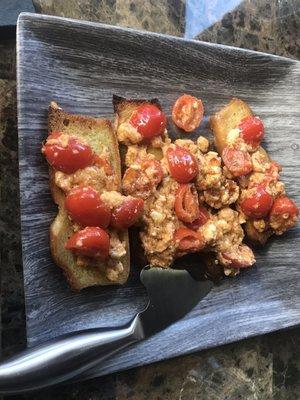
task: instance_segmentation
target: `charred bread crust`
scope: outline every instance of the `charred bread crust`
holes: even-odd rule
[[[161,111],[162,109],[158,99],[154,98],[155,99],[127,99],[123,97],[114,94],[112,102],[113,102],[113,107],[115,115],[115,130],[117,130],[118,126],[126,120],[136,108],[143,104],[147,103],[148,104],[153,104],[157,106]]]
[[[54,201],[58,206],[58,213],[50,228],[50,248],[52,256],[55,262],[63,271],[71,287],[75,290],[80,290],[86,287],[100,285],[124,284],[128,278],[130,266],[129,240],[127,231],[122,232],[121,240],[125,241],[126,255],[121,259],[124,269],[117,281],[111,281],[106,278],[104,265],[103,268],[90,266],[86,267],[78,267],[73,253],[63,247],[68,237],[72,232],[72,226],[64,207],[65,193],[55,184],[54,177],[54,170],[50,167],[49,172],[51,193]],[[48,133],[58,131],[71,134],[69,129],[70,124],[74,124],[79,127],[81,126],[88,130],[94,128],[99,129],[99,136],[101,131],[105,128],[109,133],[109,137],[102,138],[106,140],[105,144],[109,149],[112,156],[111,162],[117,177],[119,191],[121,187],[121,167],[118,143],[110,121],[103,119],[70,114],[66,112],[61,108],[55,102],[51,102],[49,109],[48,120]]]
[[[234,97],[230,102],[221,108],[220,110],[210,117],[210,127],[214,134],[214,138],[216,147],[219,154],[221,154],[225,146],[227,136],[230,130],[236,128],[240,121],[245,117],[253,115],[252,111],[248,105],[243,101]]]
[[[128,104],[132,104],[136,106],[138,106],[145,103],[150,104],[148,103],[153,104],[157,106],[161,111],[162,109],[161,104],[157,98],[149,99],[129,99],[113,94],[113,101],[112,99],[114,111],[116,113],[121,110],[123,106],[127,106]]]

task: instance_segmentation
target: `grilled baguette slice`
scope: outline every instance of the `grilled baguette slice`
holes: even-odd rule
[[[219,155],[221,155],[223,150],[226,145],[226,139],[228,134],[232,129],[236,128],[243,118],[254,115],[251,108],[243,101],[234,97],[228,104],[223,107],[210,118],[210,126],[214,134],[214,141]],[[253,221],[249,220],[245,226],[245,230],[247,237],[253,244],[260,245],[264,245],[268,239],[273,233],[269,231],[265,232],[258,232],[253,225]],[[258,151],[265,157],[266,161],[271,161],[270,157],[262,147],[259,147]]]
[[[143,104],[152,104],[157,106],[161,111],[161,106],[158,99],[128,99],[113,94],[113,105],[115,116],[115,131],[117,132],[120,125],[125,122],[129,122],[130,118],[132,114],[137,108]],[[150,144],[151,145],[147,145],[147,152],[154,155],[157,160],[162,160],[162,152],[160,148],[154,147]],[[124,170],[125,157],[127,149],[127,146],[119,142],[121,157],[121,163]],[[167,133],[164,134],[165,138],[168,137]]]
[[[54,176],[55,172],[50,166],[50,186],[54,202],[58,205],[58,213],[50,228],[50,247],[53,258],[58,266],[62,268],[67,279],[73,289],[78,290],[91,286],[100,285],[123,284],[127,280],[130,268],[130,262],[128,232],[125,229],[120,235],[120,239],[126,243],[126,255],[121,259],[124,269],[116,281],[109,280],[106,276],[106,271],[107,265],[103,263],[93,266],[88,266],[82,267],[77,265],[76,258],[73,253],[64,247],[68,238],[73,232],[72,224],[68,216],[64,205],[65,195],[63,191],[55,185]],[[57,131],[79,138],[84,138],[85,143],[87,143],[97,155],[101,156],[104,146],[109,150],[111,164],[116,178],[115,190],[119,191],[121,186],[121,171],[119,151],[117,140],[110,121],[105,119],[97,119],[89,117],[69,114],[59,107],[55,102],[51,102],[49,109],[48,120],[48,129],[49,133]]]

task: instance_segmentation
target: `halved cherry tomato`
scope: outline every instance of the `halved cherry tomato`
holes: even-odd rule
[[[111,227],[118,229],[126,229],[135,224],[141,216],[143,211],[144,202],[142,199],[138,198],[131,197],[127,197],[122,204],[118,207],[112,212],[111,223]]]
[[[97,226],[105,228],[109,225],[111,216],[111,212],[109,207],[102,201],[99,193],[91,187],[81,187],[75,188],[67,194],[65,201],[65,206],[67,211],[74,222],[76,222],[83,227],[90,226]]]
[[[203,113],[204,113],[202,101],[191,95],[184,94],[178,98],[175,103],[172,110],[172,118],[175,125],[187,132],[190,132],[196,129],[200,124],[203,118]]]
[[[196,159],[193,154],[192,154],[186,149],[179,146],[175,146],[175,148],[171,147],[167,149],[166,154],[167,161],[169,170],[171,175],[177,182],[182,183],[188,183],[197,176],[198,172],[198,165]]]
[[[234,177],[238,177],[249,174],[253,169],[251,158],[248,152],[240,150],[227,146],[226,146],[222,153],[222,159],[225,165]]]
[[[209,220],[210,216],[209,212],[208,211],[203,205],[199,205],[199,214],[198,218],[191,222],[186,224],[188,228],[189,228],[193,230],[197,230],[202,226]]]
[[[199,208],[198,195],[195,187],[191,184],[181,184],[177,190],[176,194],[174,207],[177,217],[182,221],[186,223],[190,223],[199,217]]]
[[[291,217],[292,216],[298,216],[299,214],[299,209],[295,203],[291,199],[286,196],[282,196],[275,199],[270,215],[273,216],[287,214]]]
[[[256,190],[251,197],[245,199],[241,204],[241,208],[245,215],[251,218],[262,218],[266,216],[272,208],[273,202],[273,197],[268,193],[263,185],[258,185]]]
[[[94,154],[90,146],[81,143],[75,138],[70,137],[66,146],[65,147],[60,144],[55,144],[47,143],[49,139],[58,139],[61,133],[56,132],[49,136],[47,142],[43,145],[42,151],[46,158],[49,164],[54,168],[65,173],[70,174],[75,172],[79,169],[82,169],[94,163]]]
[[[166,126],[166,116],[156,105],[147,103],[140,105],[132,114],[129,123],[138,130],[138,132],[142,135],[144,140],[149,140],[156,136],[160,136],[164,133]]]
[[[136,164],[139,164],[140,168],[138,169],[129,167],[125,172],[122,181],[122,186],[125,194],[137,194],[142,195],[158,185],[162,181],[163,177],[163,171],[161,166],[159,162],[153,159],[141,159],[136,161]]]
[[[262,140],[264,136],[264,127],[263,123],[259,117],[255,116],[249,116],[242,119],[243,120],[239,123],[238,128],[241,130],[241,134],[245,142],[256,147],[257,146],[259,145]]]
[[[228,265],[228,267],[233,268],[246,268],[252,266],[255,262],[255,258],[252,250],[246,245],[242,244],[226,252],[222,253],[223,258],[227,259],[226,260],[230,261],[230,265]]]
[[[65,245],[66,249],[70,250],[76,254],[79,255],[91,257],[98,257],[102,259],[106,259],[109,255],[110,239],[108,233],[104,229],[97,227],[86,227],[86,228],[75,233],[70,237]]]
[[[175,231],[173,239],[177,245],[177,249],[180,251],[187,252],[196,252],[201,250],[204,246],[204,241],[202,236],[200,233],[184,227],[180,227]]]

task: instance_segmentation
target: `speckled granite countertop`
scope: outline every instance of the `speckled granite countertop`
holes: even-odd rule
[[[299,376],[299,332],[299,328],[283,332],[278,332],[147,366],[82,383],[23,396],[9,397],[13,399],[21,398],[35,400],[45,399],[142,400],[207,400],[257,400],[279,399],[295,400],[300,398]],[[300,0],[246,0],[242,2],[235,0],[83,0],[33,0],[37,12],[74,18],[105,22],[111,24],[143,29],[263,51],[300,59]],[[17,138],[15,77],[15,40],[0,40],[0,123],[1,211],[0,231],[1,263],[2,355],[8,355],[21,349],[25,343],[25,331],[19,213]]]

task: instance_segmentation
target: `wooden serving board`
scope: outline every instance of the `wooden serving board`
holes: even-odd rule
[[[112,94],[141,98],[158,97],[168,115],[175,99],[183,92],[191,93],[203,99],[207,117],[235,96],[244,99],[264,121],[266,128],[265,145],[272,157],[284,166],[282,176],[290,196],[300,204],[299,188],[300,184],[299,129],[300,123],[299,104],[300,62],[265,54],[211,44],[85,22],[32,14],[21,14],[17,30],[19,145],[22,233],[28,345],[33,345],[66,332],[93,327],[115,326],[125,323],[146,304],[147,296],[139,281],[137,267],[133,265],[128,283],[122,287],[98,287],[75,293],[70,290],[59,269],[54,265],[49,252],[49,226],[56,213],[56,208],[51,199],[48,178],[48,168],[40,152],[41,144],[46,137],[47,109],[50,100],[55,100],[69,112],[113,117]],[[219,285],[190,313],[182,320],[146,341],[124,351],[90,372],[88,376],[100,375],[144,364],[295,325],[300,322],[299,258],[300,254],[298,226],[282,237],[271,240],[265,248],[256,252],[257,264],[234,279],[226,279]],[[203,123],[198,132],[211,136]]]

